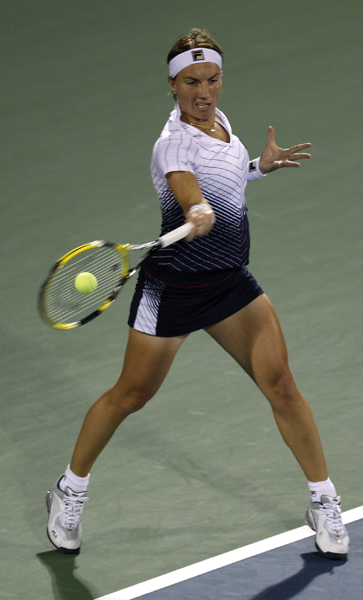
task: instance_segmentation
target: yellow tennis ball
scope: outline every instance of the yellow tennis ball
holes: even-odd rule
[[[83,294],[89,294],[95,291],[98,285],[96,277],[92,274],[88,272],[83,272],[78,274],[75,280],[75,287],[77,291]]]

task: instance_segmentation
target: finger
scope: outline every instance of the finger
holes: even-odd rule
[[[186,237],[184,238],[187,243],[191,242],[195,237],[197,233],[197,227],[194,227]]]
[[[285,159],[287,160],[276,161],[276,163],[274,163],[278,166],[275,168],[293,167],[300,167],[300,164],[297,162],[292,161]]]
[[[289,151],[289,152],[293,153],[300,152],[300,151],[310,147],[313,145],[310,143],[306,143],[302,144],[296,145],[288,149]]]
[[[212,207],[207,203],[202,204],[196,205],[190,208],[187,214],[187,222],[190,221],[196,226],[203,229],[203,233],[198,233],[198,235],[203,235],[206,229],[206,233],[210,230],[213,225],[215,221],[215,215]]]
[[[293,160],[310,159],[311,157],[311,155],[307,153],[295,153],[297,154],[292,154],[289,158],[289,160]]]
[[[273,127],[271,126],[269,126],[268,129],[268,142],[273,143],[275,143],[275,132]]]
[[[194,227],[185,239],[187,242],[191,242],[195,237],[203,236],[209,233],[213,226],[215,221],[215,216],[212,210],[205,212],[203,210],[202,214],[198,214],[198,209],[190,210],[186,221],[192,223]]]
[[[208,234],[212,227],[212,223],[205,222],[203,223],[195,226],[186,238],[185,238],[187,242],[193,241],[192,240],[196,237],[200,237]]]

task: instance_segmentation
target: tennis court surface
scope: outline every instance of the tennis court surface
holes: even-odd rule
[[[325,558],[318,551],[312,551],[314,533],[306,526],[296,529],[174,572],[102,597],[97,600],[130,600],[138,598],[145,600],[219,600],[232,598],[244,600],[287,600],[291,598],[306,600],[313,598],[324,600],[346,599],[357,600],[362,597],[363,581],[362,565],[363,551],[363,506],[346,512],[343,516],[351,541],[352,554],[349,560],[336,561]]]
[[[1,166],[0,190],[1,290],[0,330],[1,408],[0,437],[0,600],[82,600],[132,598],[207,600],[311,598],[318,600],[361,600],[363,595],[362,515],[348,524],[352,544],[348,561],[340,564],[316,556],[313,536],[287,540],[285,532],[300,531],[310,495],[302,472],[278,432],[269,406],[251,380],[203,331],[190,336],[181,349],[160,392],[143,410],[127,419],[94,466],[84,515],[82,552],[76,558],[57,553],[47,539],[44,496],[67,465],[87,408],[119,377],[127,336],[127,318],[134,287],[131,280],[113,306],[91,324],[69,332],[56,332],[42,323],[36,307],[38,290],[51,265],[69,249],[96,239],[132,244],[154,239],[160,234],[160,209],[149,171],[152,149],[173,107],[167,79],[166,54],[179,36],[193,27],[207,27],[222,46],[225,55],[223,86],[219,106],[254,159],[265,146],[268,125],[273,125],[279,146],[311,141],[312,158],[297,169],[284,169],[248,186],[247,197],[252,244],[250,270],[274,303],[286,338],[293,375],[313,409],[322,439],[330,476],[341,496],[344,515],[363,505],[363,412],[362,157],[361,140],[363,63],[362,0],[245,1],[95,0],[13,0],[1,2],[0,39],[2,45],[0,110]],[[283,535],[283,545],[272,549],[259,542]]]

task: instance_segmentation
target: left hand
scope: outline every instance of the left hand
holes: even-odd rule
[[[274,128],[270,126],[268,129],[268,136],[266,145],[261,155],[259,168],[262,173],[266,174],[280,168],[287,167],[300,167],[300,163],[295,161],[303,159],[310,159],[311,155],[307,153],[302,153],[301,150],[311,147],[311,143],[299,144],[287,149],[283,149],[278,147],[275,142],[275,133]]]

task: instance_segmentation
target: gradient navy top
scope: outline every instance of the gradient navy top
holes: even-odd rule
[[[189,171],[196,176],[204,198],[211,204],[216,216],[216,221],[212,230],[208,235],[196,238],[190,243],[182,241],[155,253],[147,262],[148,268],[159,272],[159,268],[185,273],[208,272],[248,265],[250,243],[245,194],[247,181],[263,178],[262,174],[259,170],[259,159],[251,162],[246,148],[239,139],[233,134],[227,117],[216,108],[216,119],[227,131],[230,139],[228,143],[214,138],[180,120],[181,111],[177,103],[153,149],[151,164],[151,173],[154,185],[159,196],[162,215],[162,235],[184,223],[185,219],[182,209],[172,193],[167,183],[166,174],[175,171]]]

